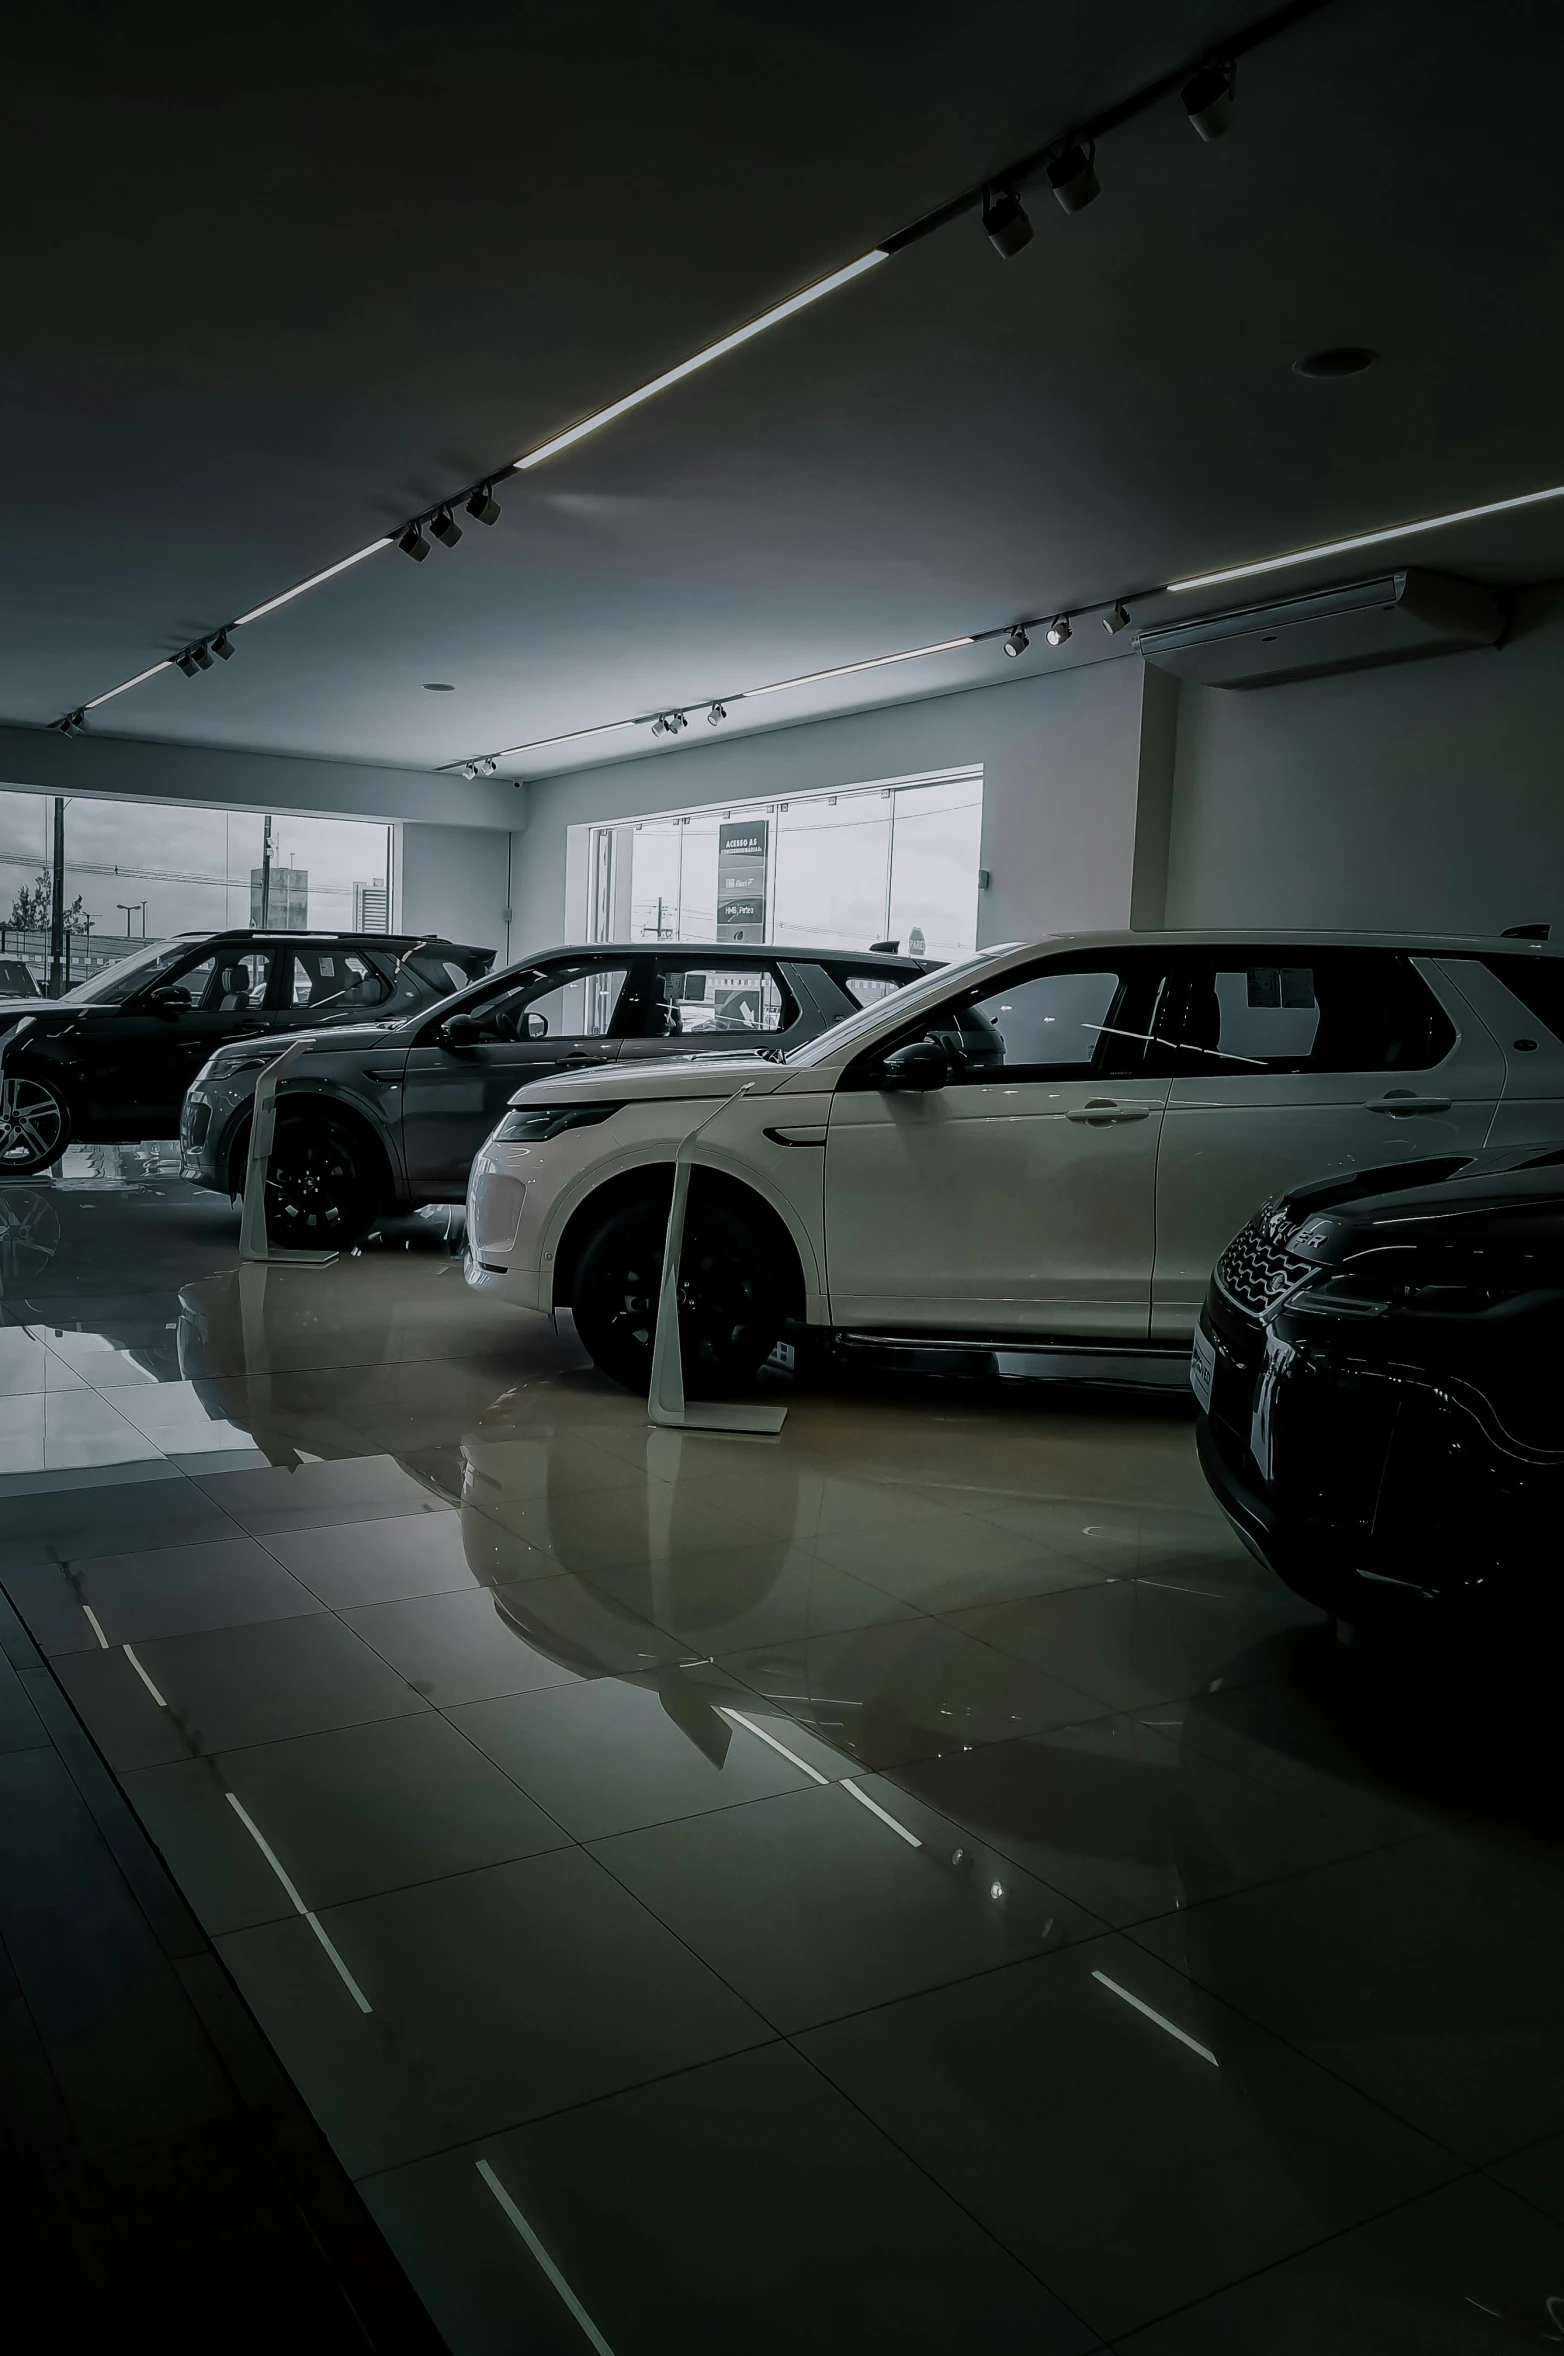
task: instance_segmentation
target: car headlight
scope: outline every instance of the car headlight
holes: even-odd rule
[[[562,1107],[538,1106],[508,1111],[493,1134],[492,1143],[537,1142],[553,1137],[569,1129],[600,1124],[622,1108],[617,1103],[595,1103],[578,1106]]]
[[[208,1061],[197,1074],[197,1081],[225,1081],[241,1073],[259,1069],[275,1060],[284,1049],[273,1041],[264,1047],[222,1052]]]

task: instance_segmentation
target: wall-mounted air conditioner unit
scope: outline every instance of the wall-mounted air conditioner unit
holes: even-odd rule
[[[1500,594],[1486,585],[1423,570],[1409,570],[1308,592],[1271,603],[1141,631],[1135,642],[1137,651],[1154,666],[1200,684],[1230,688],[1254,688],[1373,666],[1497,645],[1506,619]]]

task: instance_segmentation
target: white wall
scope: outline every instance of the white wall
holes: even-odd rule
[[[400,882],[398,923],[403,931],[437,933],[454,942],[492,948],[502,963],[508,955],[507,915],[512,836],[499,830],[420,823],[400,827]],[[518,845],[526,841],[524,833],[513,838]]]
[[[1548,921],[1564,935],[1564,592],[1552,586],[1516,597],[1508,642],[1493,649],[1249,692],[1184,688],[1180,705],[1168,864],[1168,922],[1187,926],[1292,924],[1491,933],[1521,922]]]
[[[566,830],[581,821],[627,818],[658,810],[798,793],[981,762],[985,781],[982,863],[993,878],[979,902],[979,943],[1039,933],[1128,924],[1135,885],[1137,801],[1143,734],[1143,666],[1136,660],[1117,660],[1008,681],[986,688],[608,765],[531,783],[526,833],[513,836],[513,944],[517,955],[565,938]]]

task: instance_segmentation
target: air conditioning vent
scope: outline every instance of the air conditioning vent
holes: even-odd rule
[[[1253,688],[1498,644],[1506,616],[1500,594],[1486,585],[1423,570],[1408,570],[1319,590],[1267,604],[1142,631],[1135,649],[1154,666],[1201,684],[1229,688]]]

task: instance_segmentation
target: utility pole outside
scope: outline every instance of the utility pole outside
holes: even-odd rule
[[[264,932],[269,929],[273,823],[272,816],[266,815],[264,822],[259,921],[259,929]]]
[[[53,850],[49,966],[49,995],[57,999],[62,996],[66,986],[65,965],[64,883],[65,843],[65,798],[57,796],[53,800]]]

